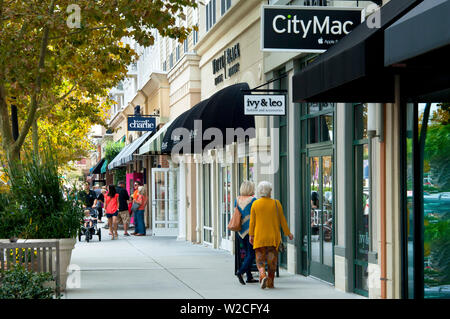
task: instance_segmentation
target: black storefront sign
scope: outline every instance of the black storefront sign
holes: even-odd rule
[[[144,116],[140,115],[142,116],[128,116],[128,131],[154,131],[156,127],[156,120],[154,117],[148,116]]]
[[[353,30],[363,19],[362,8],[332,8],[326,7],[322,9],[317,7],[313,8],[297,6],[262,6],[261,41],[261,49],[264,51],[290,51],[301,52],[320,53],[325,51]]]
[[[219,58],[213,59],[212,64],[213,74],[215,77],[214,83],[217,85],[222,82],[226,79],[231,77],[240,71],[240,62],[233,64],[240,56],[240,44],[238,43],[231,48],[227,48]],[[222,71],[223,69],[223,73],[216,75],[218,73]]]

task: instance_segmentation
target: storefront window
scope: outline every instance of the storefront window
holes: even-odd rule
[[[450,104],[419,104],[419,146],[423,152],[423,205],[424,227],[424,283],[425,287],[424,294],[425,298],[450,298],[450,160],[450,146],[449,142],[450,132]]]
[[[307,144],[313,144],[323,142],[333,142],[334,119],[333,117],[334,103],[321,103],[319,104],[307,104],[306,109],[306,113],[308,118],[307,122],[308,128],[308,137]]]
[[[308,140],[308,144],[312,144],[320,142],[319,141],[319,117],[315,117],[308,120],[309,136]]]
[[[321,128],[323,129],[321,136],[321,142],[332,141],[333,141],[333,117],[330,115],[325,115],[320,117],[321,124]]]
[[[355,254],[354,262],[355,266],[355,292],[368,296],[368,263],[369,243],[370,239],[369,232],[369,216],[370,194],[369,171],[370,167],[369,156],[369,146],[367,136],[367,113],[368,115],[367,105],[363,104],[354,105],[354,139],[353,143],[354,153],[354,200]]]
[[[231,184],[231,166],[226,166],[221,168],[221,175],[222,187],[221,200],[222,230],[222,239],[231,239],[231,231],[227,227],[231,217],[232,208],[235,203],[232,203]]]
[[[407,193],[406,196],[406,242],[407,258],[406,262],[407,266],[407,273],[408,289],[407,293],[409,298],[414,298],[414,247],[414,225],[413,214],[414,210],[413,203],[413,128],[414,122],[413,118],[414,114],[413,109],[415,104],[407,104],[407,116],[406,139],[406,169],[407,173],[406,188]]]
[[[406,268],[408,283],[408,298],[416,298],[422,296],[422,288],[424,298],[450,298],[450,160],[450,144],[448,143],[450,134],[450,104],[428,103],[430,104],[407,104],[406,125],[405,166],[406,174],[406,221],[404,227],[407,249]],[[419,261],[423,256],[423,263]]]
[[[318,104],[309,104],[308,107],[308,113],[311,114],[316,113],[320,111],[320,105]]]
[[[254,182],[255,182],[254,176],[255,158],[251,156],[246,155],[245,157],[241,158],[239,158],[238,173],[239,184],[237,187],[237,193],[239,193],[239,188],[242,183],[244,180],[248,180]],[[249,154],[249,147],[248,142],[245,146],[245,154]]]

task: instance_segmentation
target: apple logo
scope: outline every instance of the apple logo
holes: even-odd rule
[[[323,38],[319,38],[321,39],[318,39],[318,43],[320,44],[323,44]]]

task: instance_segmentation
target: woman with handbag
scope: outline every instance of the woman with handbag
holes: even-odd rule
[[[143,186],[139,186],[138,188],[138,192],[136,198],[134,198],[133,202],[133,206],[136,206],[137,206],[137,208],[134,212],[135,222],[135,233],[133,233],[133,235],[138,236],[145,236],[146,234],[145,224],[144,217],[144,213],[145,207],[147,203],[147,197],[145,194],[145,187]]]
[[[245,252],[245,257],[239,269],[235,275],[238,277],[240,284],[245,285],[242,274],[246,273],[247,283],[259,282],[253,278],[251,271],[251,267],[255,259],[255,253],[253,247],[249,242],[249,237],[250,211],[253,203],[256,199],[254,196],[254,183],[245,180],[240,187],[240,196],[235,201],[235,213],[239,219],[236,226],[232,229],[232,224],[228,229],[236,231],[236,238],[242,245]]]
[[[278,200],[271,199],[272,184],[266,181],[262,181],[258,186],[257,191],[260,198],[253,203],[251,210],[249,232],[249,241],[255,250],[256,262],[259,272],[259,279],[261,288],[274,288],[274,280],[276,269],[279,249],[281,245],[281,240],[280,225],[283,230],[283,233],[288,236],[290,240],[293,240],[293,236],[290,232],[284,215],[282,206]],[[267,261],[268,275],[266,275],[265,264]]]

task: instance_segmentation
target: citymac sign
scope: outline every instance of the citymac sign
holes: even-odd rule
[[[261,41],[261,49],[264,51],[288,51],[318,53],[322,53],[350,32],[363,21],[364,17],[362,8],[318,7],[292,6],[262,6]]]
[[[141,116],[143,115],[139,116],[128,116],[128,131],[154,131],[156,127],[156,121],[154,117],[146,116]]]

